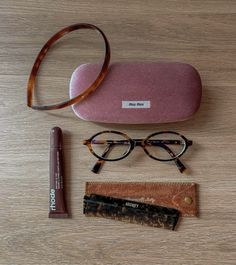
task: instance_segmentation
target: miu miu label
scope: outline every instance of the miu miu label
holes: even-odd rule
[[[133,109],[142,108],[150,108],[151,106],[150,101],[148,100],[146,101],[122,101],[122,108],[126,109],[129,108],[135,108]]]

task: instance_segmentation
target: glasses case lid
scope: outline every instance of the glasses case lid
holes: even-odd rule
[[[74,113],[80,118],[84,120],[97,122],[110,123],[137,124],[164,123],[181,121],[189,119],[198,109],[200,105],[202,92],[202,88],[200,76],[196,69],[189,64],[173,62],[173,63],[161,62],[163,63],[114,63],[110,65],[108,74],[96,91],[85,100],[72,106]],[[98,64],[82,64],[73,72],[70,83],[70,97],[72,98],[81,93],[88,86],[93,82],[95,77],[101,66]]]

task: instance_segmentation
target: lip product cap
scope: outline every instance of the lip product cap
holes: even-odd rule
[[[57,127],[53,127],[55,128],[52,128],[50,136],[50,147],[53,148],[62,148],[62,144],[63,140],[62,132],[61,128]]]

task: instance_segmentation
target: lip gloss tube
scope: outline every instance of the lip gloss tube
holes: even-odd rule
[[[63,136],[62,131],[59,127],[55,127],[51,129],[50,138],[50,179],[49,202],[49,218],[64,218],[68,217],[68,213],[66,205],[65,196],[64,181],[64,177],[63,154]]]

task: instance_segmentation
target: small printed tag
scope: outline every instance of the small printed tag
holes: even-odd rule
[[[122,101],[122,108],[136,108],[134,109],[139,108],[150,108],[150,101]]]

